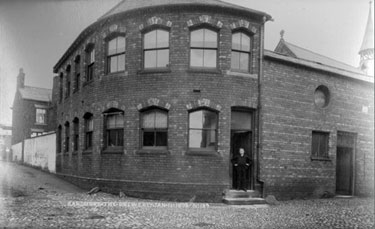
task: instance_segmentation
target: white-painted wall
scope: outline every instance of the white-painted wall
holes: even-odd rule
[[[29,139],[24,140],[24,163],[44,169],[54,173],[56,172],[56,133],[36,137]]]

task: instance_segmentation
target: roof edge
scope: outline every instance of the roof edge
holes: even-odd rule
[[[199,3],[193,4],[172,4],[156,6],[152,6],[140,8],[135,9],[107,16],[104,16],[113,10],[124,1],[117,4],[112,8],[104,15],[100,17],[94,22],[85,28],[72,43],[53,67],[53,73],[58,73],[58,69],[73,51],[76,46],[80,45],[82,41],[94,31],[95,27],[100,25],[102,23],[106,22],[108,19],[119,16],[119,15],[132,13],[141,10],[146,10],[152,8],[162,8],[167,6],[169,7],[184,6],[210,6],[205,4]],[[235,5],[230,3],[224,2],[233,6],[231,10],[241,11],[245,13],[252,13],[256,15],[265,17],[265,21],[273,20],[272,16],[264,12],[255,10],[249,8],[245,8],[241,9],[234,8]],[[226,7],[220,6],[211,6],[212,7],[224,8]]]
[[[306,60],[302,59],[295,58],[279,54],[269,50],[265,50],[264,52],[264,56],[267,57],[274,59],[280,60],[299,65],[312,68],[314,69],[328,72],[347,77],[353,79],[365,82],[374,84],[374,78],[368,76],[364,74],[360,74],[355,72],[348,71],[343,69],[336,68],[331,66],[320,64]]]

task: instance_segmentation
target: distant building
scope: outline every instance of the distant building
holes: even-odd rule
[[[264,50],[264,27],[271,16],[265,13],[217,0],[198,1],[194,0],[124,0],[82,32],[55,65],[54,72],[58,74],[54,79],[53,93],[56,110],[57,151],[56,164],[57,174],[84,188],[99,186],[104,190],[117,193],[121,190],[128,195],[144,197],[204,201],[221,201],[222,193],[237,188],[236,170],[231,163],[231,158],[238,153],[239,147],[244,149],[253,162],[246,176],[247,186],[253,196],[275,195],[279,199],[321,196],[326,193],[350,195],[369,195],[373,193],[374,170],[374,79],[359,69],[339,62],[286,42],[283,35],[275,51]]]
[[[12,133],[12,129],[10,126],[2,125],[0,123],[0,160],[10,160],[11,156],[11,143]]]
[[[25,74],[21,68],[17,80],[17,87],[13,103],[12,111],[12,144],[19,143],[25,139],[45,133],[54,130],[54,113],[51,106],[52,94],[52,90],[43,88],[32,87],[24,85],[25,79]]]
[[[360,60],[360,68],[363,72],[367,74],[367,75],[374,76],[374,26],[372,16],[372,11],[371,13],[372,8],[371,6],[372,2],[370,2],[369,13],[365,31],[363,40],[359,53],[361,59]]]

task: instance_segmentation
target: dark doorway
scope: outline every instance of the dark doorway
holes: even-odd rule
[[[343,195],[353,195],[354,173],[354,165],[353,163],[354,159],[355,139],[355,134],[343,132],[338,132],[337,142],[336,169],[336,194]]]
[[[251,131],[232,131],[231,136],[231,159],[235,156],[239,154],[239,149],[242,148],[245,150],[245,154],[251,158],[252,158],[251,145],[252,136]],[[231,166],[232,188],[237,189],[237,175],[236,170],[233,164],[231,164]],[[251,167],[247,170],[246,177],[246,185],[247,189],[251,189],[251,174],[252,166],[249,166]]]
[[[352,195],[352,160],[353,150],[352,148],[344,147],[337,147],[337,152],[336,173],[336,193],[342,195]]]

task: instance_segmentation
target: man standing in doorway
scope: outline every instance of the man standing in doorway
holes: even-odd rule
[[[239,155],[237,154],[232,160],[233,165],[235,166],[237,174],[237,190],[244,190],[246,193],[247,189],[247,185],[246,174],[251,163],[251,159],[246,155],[245,156],[245,152],[243,148],[240,148],[239,151]]]

